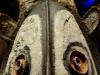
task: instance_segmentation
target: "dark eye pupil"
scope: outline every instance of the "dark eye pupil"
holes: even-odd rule
[[[79,14],[81,17],[85,14],[87,10],[91,8],[93,6],[97,4],[100,4],[100,0],[75,0],[76,5],[78,9]]]

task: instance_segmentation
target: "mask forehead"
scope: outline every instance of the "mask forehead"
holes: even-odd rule
[[[13,47],[9,57],[5,73],[7,74],[14,75],[18,75],[15,73],[19,72],[20,66],[23,69],[21,73],[25,73],[27,67],[29,72],[28,74],[31,75],[68,75],[72,75],[71,71],[69,67],[69,66],[77,73],[84,73],[88,71],[88,74],[91,75],[91,74],[93,70],[94,75],[98,75],[97,74],[93,60],[85,39],[74,17],[68,10],[68,9],[65,8],[56,3],[49,1],[50,2],[46,1],[47,2],[42,2],[35,7],[30,14],[23,23],[17,34]],[[90,67],[89,68],[89,69],[84,71],[84,70],[81,71],[77,70],[75,66],[71,65],[70,66],[71,60],[71,58],[76,59],[76,57],[73,55],[77,54],[77,53],[83,57],[86,62],[86,63],[88,66],[84,68]],[[82,61],[80,57],[78,55],[77,57],[79,60]],[[16,63],[20,62],[19,65]],[[11,63],[15,63],[16,64],[11,64]],[[24,66],[27,65],[28,67]],[[72,45],[74,46],[69,46]],[[21,62],[23,61],[24,63]],[[74,64],[77,65],[79,64]],[[74,61],[73,59],[72,61]],[[21,64],[23,65],[20,65]]]

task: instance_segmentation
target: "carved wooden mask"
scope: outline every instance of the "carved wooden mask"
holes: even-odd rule
[[[50,0],[42,0],[44,1],[40,1],[34,6],[29,14],[22,23],[22,24],[17,34],[12,47],[11,52],[9,55],[8,61],[6,67],[4,75],[98,75],[96,70],[94,62],[92,58],[91,53],[88,46],[84,36],[76,20],[76,18],[72,12],[71,10],[70,10],[66,7],[62,6],[64,0],[62,0],[62,4],[58,3],[61,1],[59,0],[58,2],[55,0],[56,1]],[[83,24],[84,22],[88,29],[88,32],[86,33],[91,33],[93,29],[91,28],[89,31],[88,24],[91,20],[88,20],[90,13],[86,18],[82,20]],[[72,1],[72,6],[70,2],[69,5],[74,7],[73,0]],[[95,22],[95,19],[92,20],[96,24],[97,24],[99,20],[98,20]],[[94,15],[92,12],[92,15],[96,16],[99,14],[97,12],[96,15]],[[65,0],[67,4],[69,1]],[[92,24],[89,25],[93,25],[94,23]]]

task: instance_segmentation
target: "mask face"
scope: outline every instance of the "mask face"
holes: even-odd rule
[[[59,5],[58,3],[50,1],[43,1],[45,2],[41,2],[35,7],[34,8],[25,20],[20,28],[14,41],[14,44],[10,54],[8,60],[5,72],[6,75],[84,75],[82,74],[89,75],[98,75],[89,49],[87,45],[86,41],[77,23],[74,17],[69,10]]]

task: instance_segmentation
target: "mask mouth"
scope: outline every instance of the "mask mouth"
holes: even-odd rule
[[[19,4],[18,0],[0,0],[0,13],[6,14],[7,15],[14,19],[16,21],[18,21],[19,13]]]

